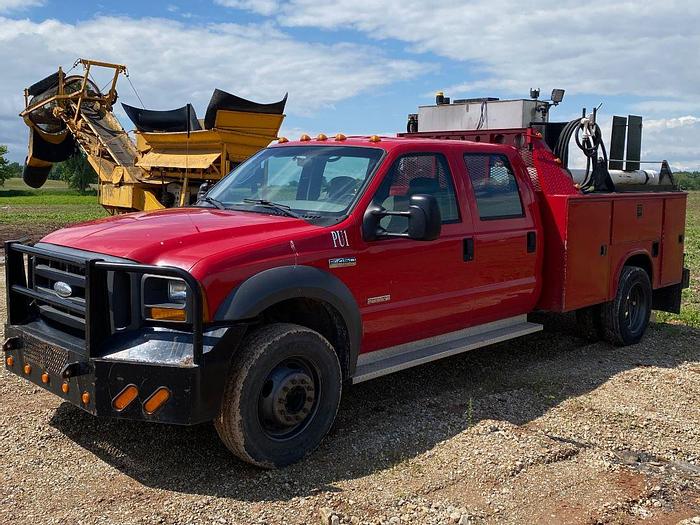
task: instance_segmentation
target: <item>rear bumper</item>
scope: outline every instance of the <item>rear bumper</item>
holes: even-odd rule
[[[142,361],[126,361],[110,359],[109,355],[91,359],[74,349],[46,337],[31,325],[5,325],[4,364],[8,371],[58,396],[62,399],[96,416],[113,418],[148,421],[182,425],[191,425],[212,420],[218,411],[229,361],[230,354],[215,346],[209,348],[207,367],[191,364],[186,366]],[[169,400],[157,410],[150,414],[143,405],[155,391],[164,387],[170,392]],[[129,385],[135,385],[139,394],[127,407],[120,411],[114,407],[114,399]],[[172,346],[174,341],[167,333],[160,331],[157,345]],[[217,343],[230,337],[215,338]]]

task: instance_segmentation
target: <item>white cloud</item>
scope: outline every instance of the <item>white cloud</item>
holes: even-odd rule
[[[46,2],[43,0],[0,0],[0,13],[18,10],[24,10],[29,8],[43,5]]]
[[[450,87],[453,94],[494,92],[525,93],[530,86],[564,87],[571,93],[673,97],[694,95],[700,80],[700,27],[700,4],[695,0],[598,1],[544,0],[530,5],[518,0],[443,0],[437,3],[420,0],[327,0],[320,6],[316,0],[289,0],[268,10],[280,25],[314,27],[328,30],[355,29],[375,39],[395,39],[406,42],[413,52],[429,52],[469,64],[471,78],[479,80]],[[257,9],[258,2],[235,1],[238,7],[255,3],[251,9]]]
[[[271,25],[208,24],[192,26],[169,20],[101,17],[75,24],[49,20],[38,23],[28,20],[17,20],[0,17],[0,48],[22,51],[0,54],[0,69],[4,72],[0,90],[0,143],[9,144],[12,158],[18,159],[24,154],[27,130],[17,115],[23,107],[22,89],[51,73],[61,64],[69,67],[77,56],[127,64],[134,83],[146,106],[153,109],[173,109],[191,101],[202,118],[212,90],[216,87],[262,102],[277,101],[289,90],[288,114],[308,114],[364,92],[419,73],[426,67],[414,61],[390,59],[383,54],[350,44],[319,45],[296,41]],[[118,86],[120,100],[133,105],[140,105],[123,77]],[[101,86],[106,79],[98,77]]]
[[[280,6],[278,2],[274,0],[215,0],[215,3],[227,7],[248,10],[263,15],[267,16],[275,14],[279,10]]]

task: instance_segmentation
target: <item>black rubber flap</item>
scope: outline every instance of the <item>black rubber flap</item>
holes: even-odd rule
[[[139,131],[148,132],[183,132],[188,131],[188,115],[189,117],[189,130],[194,131],[201,130],[201,126],[197,118],[196,113],[191,103],[177,109],[162,111],[151,110],[133,107],[123,103],[121,104],[127,115]]]
[[[204,121],[206,130],[214,127],[217,110],[241,111],[268,114],[283,114],[287,100],[288,94],[285,94],[284,98],[278,102],[267,104],[257,103],[237,96],[215,88],[207,109]]]

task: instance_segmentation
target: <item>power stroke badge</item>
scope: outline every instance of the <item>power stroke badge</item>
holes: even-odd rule
[[[356,257],[343,257],[339,258],[335,258],[329,259],[329,268],[338,268],[355,266],[357,262]]]

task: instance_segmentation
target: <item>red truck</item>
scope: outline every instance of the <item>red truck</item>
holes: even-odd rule
[[[263,467],[283,466],[299,460],[316,448],[333,423],[344,385],[356,383],[453,354],[539,331],[543,327],[526,319],[531,311],[575,312],[592,332],[616,345],[635,344],[644,335],[652,309],[679,311],[681,289],[689,284],[683,252],[686,194],[680,191],[582,191],[547,144],[540,128],[534,125],[518,129],[410,133],[394,138],[370,136],[286,139],[258,153],[209,190],[193,207],[120,215],[58,230],[35,244],[5,243],[8,311],[4,349],[6,368],[96,416],[188,425],[212,421],[226,446],[243,460]]]

